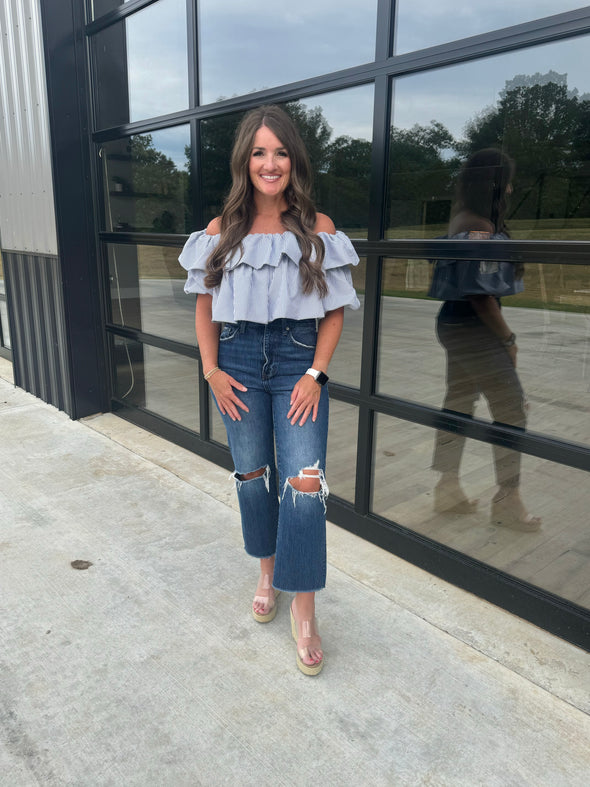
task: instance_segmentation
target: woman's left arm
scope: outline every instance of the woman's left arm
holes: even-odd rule
[[[344,307],[327,312],[319,324],[315,353],[312,368],[326,373],[342,332]],[[292,391],[290,403],[291,407],[287,415],[294,426],[299,420],[299,425],[303,426],[311,413],[313,422],[316,421],[322,386],[314,380],[311,375],[304,374],[298,381]]]

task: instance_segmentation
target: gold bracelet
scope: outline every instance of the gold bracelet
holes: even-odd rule
[[[204,376],[204,381],[208,381],[213,374],[214,374],[221,369],[217,366],[216,366],[205,375]]]

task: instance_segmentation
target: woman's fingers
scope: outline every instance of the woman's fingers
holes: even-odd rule
[[[291,424],[294,425],[299,421],[299,425],[303,426],[312,410],[312,403],[305,405],[300,405],[296,410],[291,420]]]
[[[242,384],[229,375],[226,374],[226,377],[232,387],[244,392],[248,390],[247,387]]]
[[[304,425],[311,413],[312,415],[312,421],[316,420],[321,391],[318,385],[311,377],[305,375],[296,384],[293,389],[290,402],[291,406],[286,416],[294,426],[298,421],[300,426]]]
[[[233,420],[242,420],[238,408],[239,406],[243,411],[249,412],[247,405],[241,400],[235,392],[234,388],[243,392],[247,391],[247,387],[242,384],[226,373],[221,370],[210,379],[210,387],[222,414],[226,414]]]

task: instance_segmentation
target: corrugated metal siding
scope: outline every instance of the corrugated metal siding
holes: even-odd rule
[[[67,343],[63,316],[64,312],[60,282],[58,258],[54,256],[4,252],[3,259],[7,290],[10,306],[9,314],[15,378],[15,384],[60,409],[72,414],[72,399],[69,387],[68,359],[66,353]]]
[[[1,0],[0,6],[0,240],[3,249],[49,255],[57,254],[56,222],[54,207],[48,108],[39,0]]]

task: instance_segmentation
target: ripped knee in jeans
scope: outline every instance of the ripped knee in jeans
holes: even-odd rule
[[[326,502],[329,492],[323,469],[319,468],[319,459],[314,466],[302,468],[297,475],[286,479],[283,490],[283,499],[289,487],[291,490],[294,507],[299,495],[303,495],[312,497],[316,497],[322,502],[325,512],[326,508]]]
[[[253,481],[259,478],[263,478],[267,492],[269,490],[270,466],[266,465],[254,471],[243,473],[239,473],[235,470],[229,477],[234,479],[236,483],[236,487],[238,491],[241,489],[243,483]]]

